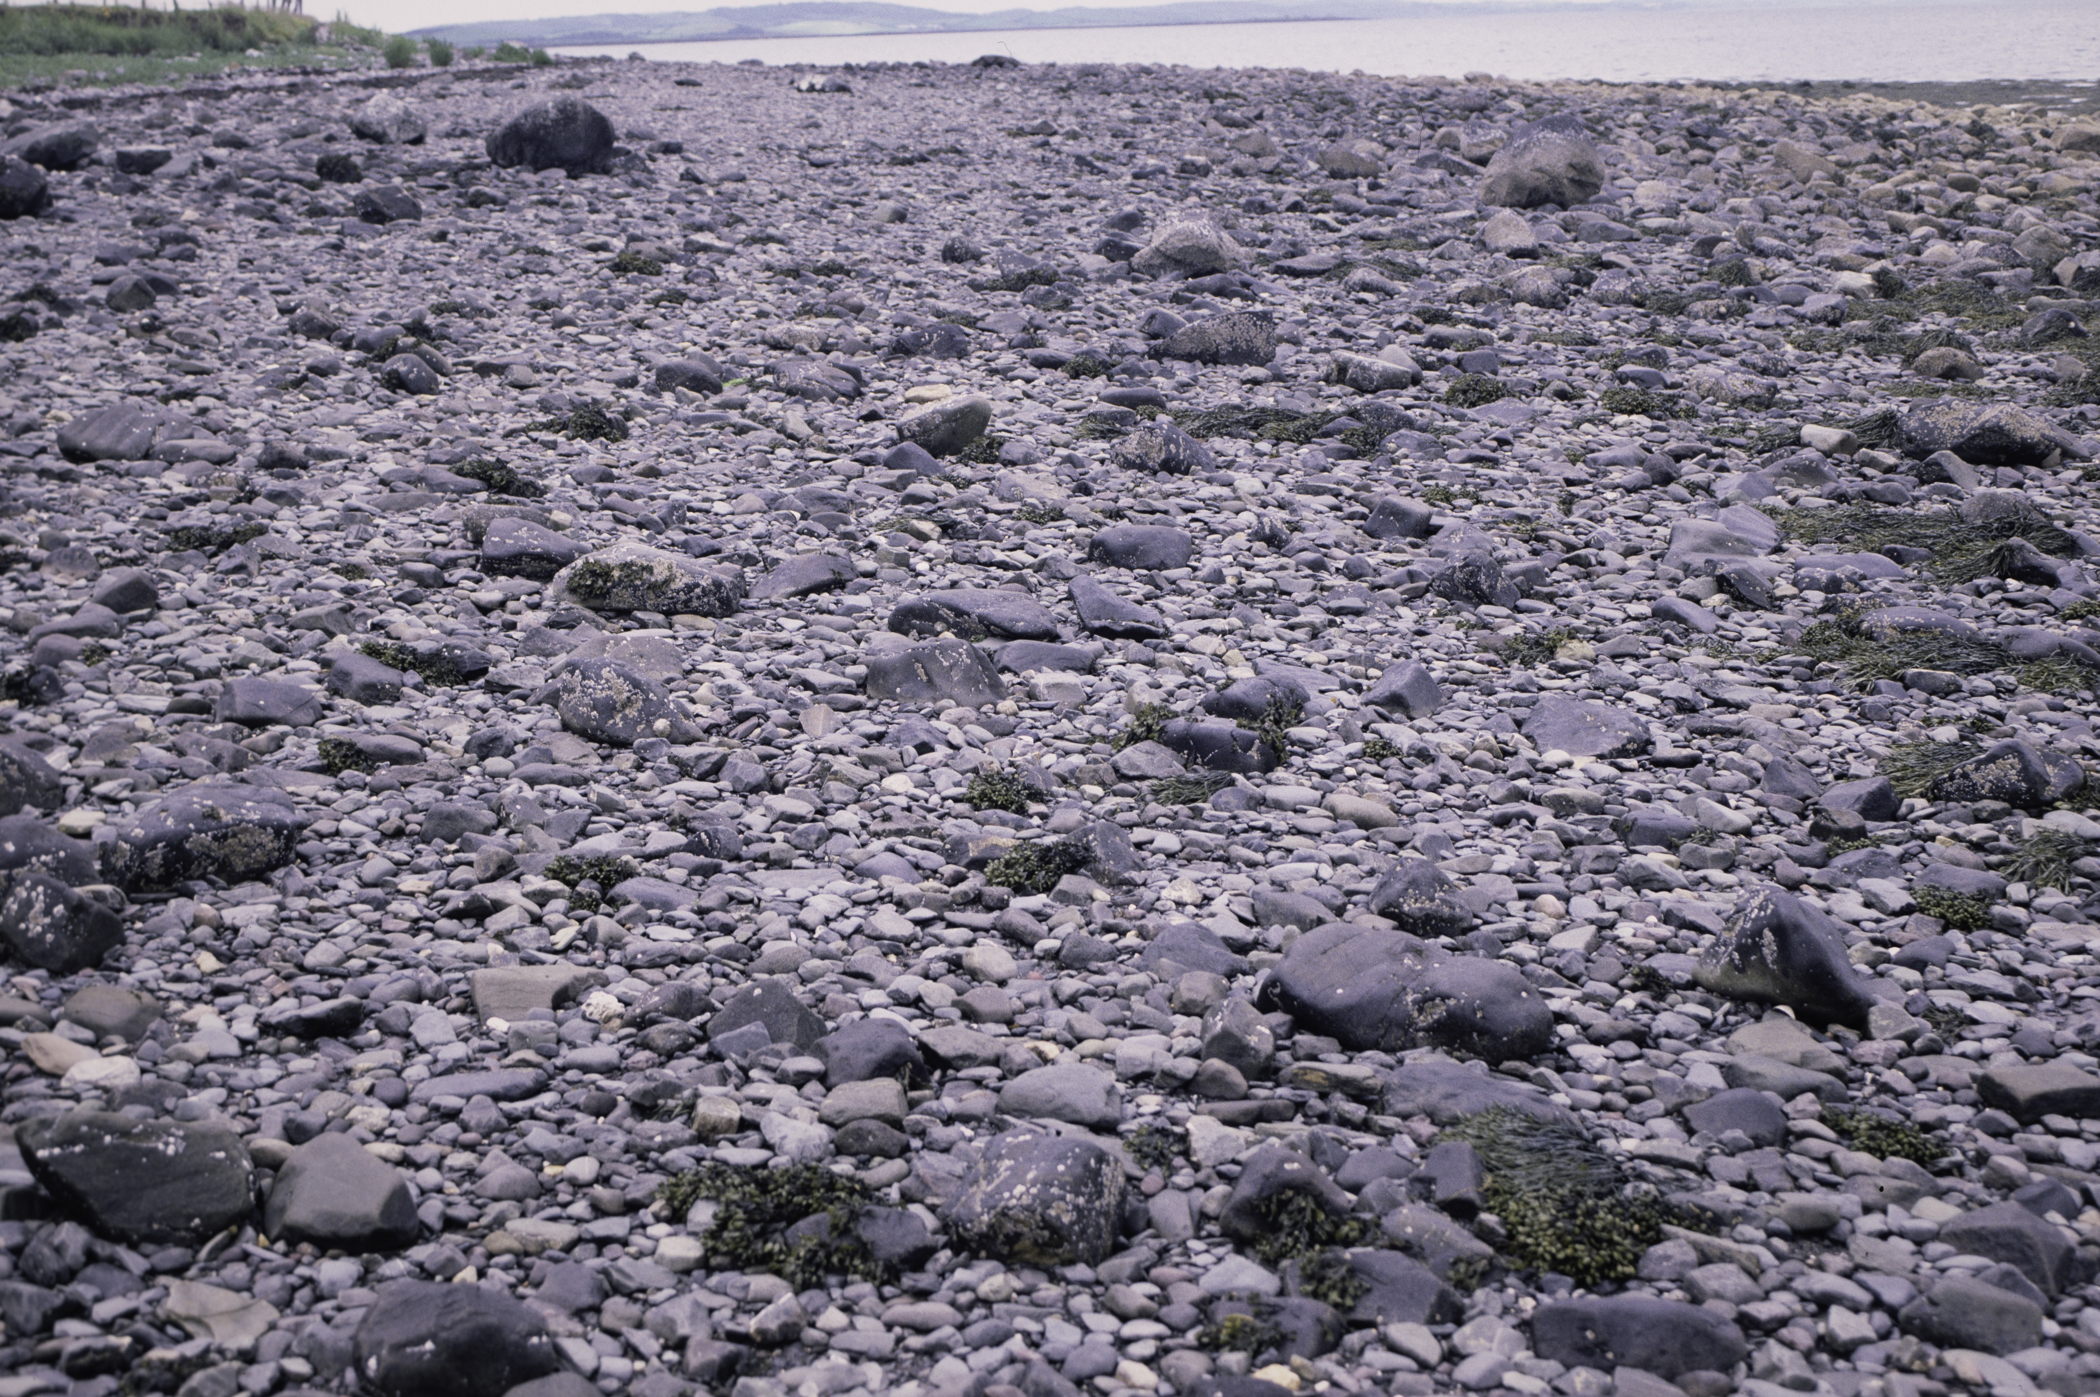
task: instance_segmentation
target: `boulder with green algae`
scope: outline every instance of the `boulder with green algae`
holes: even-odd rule
[[[735,613],[746,594],[746,581],[741,568],[715,565],[626,539],[561,567],[549,585],[550,601],[567,602],[592,611],[615,613],[647,611],[669,616],[687,614],[721,618]]]

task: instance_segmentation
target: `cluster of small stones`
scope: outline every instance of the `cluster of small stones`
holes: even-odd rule
[[[1969,741],[2091,757],[2093,686],[1930,671],[1864,688],[1792,648],[1828,607],[1867,603],[2084,664],[2084,565],[1948,584],[1924,560],[1816,566],[1841,546],[1761,536],[1740,501],[2004,512],[2011,491],[2097,553],[2081,404],[2100,132],[2033,107],[1953,112],[1873,97],[1166,69],[905,66],[832,74],[608,63],[3,102],[20,209],[1,251],[7,755],[8,979],[0,1004],[0,1393],[423,1391],[734,1391],[741,1397],[1244,1393],[2087,1393],[2100,1383],[2100,974],[2092,857],[2045,887],[1997,873],[2038,830],[2100,838],[2084,801],[1899,798],[1878,777],[1891,744]],[[1719,1219],[1653,1245],[1632,1277],[1585,1286],[1525,1267],[1410,1081],[1462,1051],[1368,1023],[1321,1036],[1263,994],[1295,942],[1326,924],[1417,928],[1430,948],[1512,968],[1551,1019],[1547,1048],[1465,1067],[1479,1095],[1569,1112],[1629,1174]],[[1228,1310],[1300,1285],[1223,1224],[1279,1146],[1395,1248],[1434,1233],[1457,1289],[1337,1312],[1303,1295],[1259,1353],[1217,1346]],[[880,1273],[794,1288],[710,1256],[710,1200],[673,1216],[659,1187],[710,1160],[747,1170],[814,1162],[862,1182],[903,1239]],[[1105,1146],[1129,1184],[1092,1255],[957,1224],[997,1137]],[[1737,900],[1777,881],[1833,939],[1875,1008],[1831,1022],[1701,987]],[[560,96],[605,112],[623,145],[568,172],[491,164],[485,139],[521,107]],[[2026,407],[1987,447],[1924,462],[1845,424],[1946,392],[1936,411]],[[1835,334],[1924,287],[1960,287],[2017,311],[2003,327],[1932,310],[1897,327],[1962,335],[1907,363]],[[842,1030],[896,1023],[924,1072],[844,1082]],[[1922,1131],[1925,1165],[1851,1147],[1822,1117],[1840,1100]],[[1175,437],[1158,413],[1261,408],[1325,434]],[[1043,892],[990,881],[1007,848],[1074,838],[1086,861]],[[191,1150],[167,1177],[88,1167],[121,1144],[110,1114]],[[1262,746],[1158,727],[1239,683]],[[1645,1310],[1643,1348],[1546,1322],[1592,1293]],[[973,781],[1004,774],[1015,812],[973,805]],[[1204,788],[1153,786],[1208,760],[1232,769]],[[540,492],[494,494],[500,465]]]

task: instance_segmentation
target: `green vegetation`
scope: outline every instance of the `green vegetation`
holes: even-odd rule
[[[1948,928],[1965,931],[1985,929],[1991,925],[1989,899],[1980,893],[1958,893],[1939,887],[1926,886],[1913,889],[1913,899],[1919,911],[1940,921]]]
[[[1510,396],[1510,390],[1497,377],[1476,373],[1462,373],[1449,384],[1443,397],[1444,402],[1463,408],[1478,408]]]
[[[1398,758],[1403,755],[1398,746],[1383,736],[1374,734],[1365,738],[1363,745],[1363,756],[1367,761],[1382,762]]]
[[[360,51],[384,42],[381,33],[337,21],[326,44],[316,44],[317,22],[304,16],[233,6],[174,9],[65,4],[0,6],[0,86],[45,87],[56,84],[152,83],[219,73],[230,69],[292,66],[351,66],[366,60]]]
[[[1527,633],[1512,637],[1501,653],[1501,658],[1512,668],[1520,666],[1530,667],[1550,661],[1556,656],[1563,645],[1581,638],[1569,627],[1556,627],[1542,632]]]
[[[569,855],[558,855],[548,863],[543,871],[545,877],[574,888],[585,882],[595,883],[600,889],[607,890],[638,874],[640,870],[635,860],[624,856],[603,855],[579,859]]]
[[[1930,1133],[1908,1122],[1864,1108],[1825,1106],[1820,1115],[1821,1122],[1835,1132],[1850,1148],[1882,1158],[1905,1158],[1928,1168],[1953,1150]]]
[[[499,63],[522,64],[530,62],[531,56],[526,49],[510,41],[505,40],[498,45],[491,56],[492,60]]]
[[[608,270],[617,275],[636,275],[654,277],[662,275],[664,266],[657,260],[629,250],[619,253],[608,266]]]
[[[209,525],[183,525],[168,530],[165,536],[169,551],[194,551],[217,553],[267,533],[267,526],[257,521],[249,521],[232,527]]]
[[[1016,894],[1026,896],[1049,893],[1065,875],[1081,872],[1090,859],[1089,851],[1081,841],[1069,840],[1038,840],[1017,842],[1007,853],[992,861],[986,870],[986,881],[992,885],[1006,887]]]
[[[1886,756],[1878,761],[1879,774],[1888,779],[1898,796],[1928,798],[1932,787],[1948,772],[1982,754],[1983,747],[1968,743],[1913,742],[1895,744]]]
[[[485,459],[477,459],[451,467],[452,473],[483,483],[491,494],[517,498],[538,498],[546,495],[546,487],[537,481],[522,475],[508,464]]]
[[[1701,1220],[1673,1207],[1648,1188],[1632,1185],[1613,1158],[1598,1148],[1578,1124],[1544,1119],[1510,1107],[1494,1107],[1464,1120],[1444,1132],[1444,1138],[1471,1142],[1486,1168],[1485,1201],[1507,1229],[1510,1253],[1525,1265],[1566,1275],[1585,1286],[1631,1278],[1645,1249],[1661,1240],[1664,1222],[1688,1225]]]
[[[429,684],[440,686],[455,686],[466,682],[466,677],[445,649],[435,646],[424,651],[396,641],[370,640],[359,644],[360,652],[394,669],[418,674]]]
[[[1068,376],[1074,378],[1105,378],[1114,366],[1097,356],[1082,353],[1067,361],[1062,370]]]
[[[354,581],[365,580],[371,576],[370,571],[365,565],[352,561],[346,561],[333,564],[330,569],[347,580]]]
[[[1065,517],[1062,509],[1052,504],[1032,500],[1024,502],[1015,512],[1014,518],[1021,522],[1033,525],[1045,525],[1063,522]]]
[[[431,66],[435,68],[446,68],[451,66],[455,58],[455,51],[453,45],[441,39],[430,39],[427,44],[427,51]]]
[[[1164,778],[1154,781],[1149,788],[1151,799],[1160,805],[1202,805],[1219,791],[1234,784],[1234,778],[1228,773],[1208,772]]]
[[[955,453],[955,459],[959,462],[988,465],[998,463],[1000,450],[1007,442],[1007,437],[987,432],[977,438]]]
[[[1260,717],[1252,722],[1242,720],[1237,725],[1244,729],[1255,732],[1263,744],[1270,748],[1280,761],[1288,755],[1291,746],[1288,730],[1303,721],[1305,705],[1303,701],[1279,694],[1271,697]]]
[[[315,163],[315,174],[323,183],[354,184],[362,181],[364,177],[363,169],[353,156],[345,152],[327,152],[318,157]]]
[[[861,1212],[873,1199],[867,1185],[812,1162],[781,1169],[747,1169],[711,1162],[671,1177],[655,1195],[663,1216],[682,1221],[699,1201],[712,1200],[717,1208],[702,1238],[712,1268],[778,1275],[798,1291],[824,1287],[827,1277],[836,1274],[881,1282],[883,1271],[855,1230]]]
[[[630,433],[625,420],[609,412],[597,402],[587,402],[575,406],[567,414],[511,429],[505,436],[514,436],[537,432],[556,432],[577,440],[625,441]]]
[[[1187,1155],[1188,1139],[1186,1131],[1177,1127],[1148,1121],[1139,1125],[1121,1140],[1126,1152],[1141,1168],[1170,1173],[1175,1159]]]
[[[965,801],[974,808],[1000,810],[1019,815],[1026,814],[1029,803],[1029,790],[1021,780],[1003,767],[988,767],[975,774],[966,788]]]
[[[1117,751],[1147,741],[1158,742],[1163,735],[1164,724],[1174,715],[1165,704],[1139,703],[1129,708],[1129,720],[1125,727],[1111,739],[1111,747]]]
[[[534,48],[527,57],[531,66],[538,67],[552,67],[554,60],[545,48]]]
[[[1600,406],[1613,414],[1648,417],[1655,420],[1692,419],[1698,414],[1681,396],[1656,392],[1650,389],[1628,386],[1620,386],[1605,390],[1599,397]]]
[[[1982,637],[1932,629],[1912,631],[1876,630],[1863,622],[1861,612],[1850,612],[1808,626],[1793,645],[1796,652],[1821,662],[1841,666],[1850,681],[1864,688],[1879,679],[1895,679],[1908,670],[1935,670],[1961,675],[1977,675],[2000,671],[2013,672],[2024,687],[2037,692],[2066,693],[2100,686],[2100,673],[2074,660],[2058,657],[2020,665],[2007,647]]]
[[[2046,826],[2023,841],[2002,872],[2008,880],[2068,891],[2073,875],[2072,865],[2087,854],[2087,841],[2068,831]]]
[[[1213,1352],[1241,1352],[1251,1357],[1281,1346],[1284,1337],[1277,1327],[1249,1313],[1226,1314],[1215,1323],[1199,1331],[1196,1337],[1199,1346]]]
[[[1370,1284],[1355,1271],[1345,1252],[1330,1249],[1315,1253],[1302,1259],[1298,1266],[1297,1289],[1300,1294],[1327,1304],[1345,1316],[1369,1293]]]
[[[388,68],[398,70],[412,67],[416,59],[417,47],[414,41],[406,37],[397,35],[389,39],[382,50],[382,56]]]
[[[1305,1188],[1284,1188],[1254,1204],[1261,1231],[1251,1244],[1255,1255],[1263,1264],[1272,1266],[1293,1257],[1304,1257],[1333,1248],[1376,1244],[1379,1235],[1375,1220],[1331,1213],[1318,1195]]]

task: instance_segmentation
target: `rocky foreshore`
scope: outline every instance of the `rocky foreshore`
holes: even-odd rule
[[[368,1391],[378,1397],[1072,1397],[1497,1394],[1899,1397],[2100,1392],[2100,826],[2095,469],[2100,128],[2039,106],[1935,108],[1872,95],[986,63],[824,72],[629,62],[11,97],[0,169],[0,563],[0,943],[0,1397]]]

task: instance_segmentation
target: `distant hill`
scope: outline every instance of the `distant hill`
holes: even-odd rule
[[[1129,8],[1012,9],[986,14],[965,14],[869,0],[807,0],[803,2],[722,8],[693,12],[582,15],[556,18],[443,25],[411,31],[418,38],[440,38],[463,44],[492,44],[506,40],[542,46],[615,45],[722,39],[1110,27],[1382,17],[1417,10],[1444,10],[1444,6],[1397,4],[1390,0],[1196,0]]]

